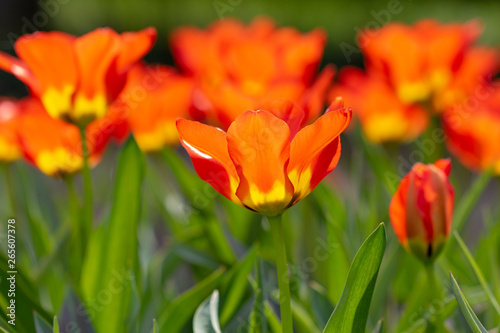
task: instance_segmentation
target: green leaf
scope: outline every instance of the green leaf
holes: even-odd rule
[[[383,318],[379,320],[374,330],[373,329],[373,333],[382,333],[383,331]]]
[[[300,302],[292,298],[291,305],[294,323],[298,333],[320,333],[321,331],[320,329],[304,307]]]
[[[330,318],[324,330],[325,333],[364,332],[365,330],[371,300],[376,282],[377,277],[384,253],[386,244],[386,238],[385,227],[382,222],[362,245],[356,255],[350,268],[346,284],[340,300]]]
[[[53,333],[53,330],[49,323],[39,316],[37,312],[35,311],[33,314],[35,325],[36,333]]]
[[[12,327],[15,327],[7,323],[7,321],[2,317],[0,317],[0,333],[14,333],[17,331],[14,331]]]
[[[35,290],[36,285],[30,280],[21,268],[17,268],[17,272],[15,275],[16,290],[15,291],[15,306],[16,316],[15,320],[16,326],[16,330],[21,333],[25,332],[30,333],[34,332],[35,328],[33,313],[35,311],[43,318],[48,321],[52,319],[52,315],[48,314],[42,307],[38,298],[37,292]],[[7,259],[3,253],[0,253],[0,283],[0,304],[2,304],[2,309],[4,319],[11,320],[6,316],[10,310],[7,309],[8,304],[12,298],[8,298],[10,286],[8,278],[11,274],[7,273],[10,271]]]
[[[57,318],[57,316],[54,316],[53,325],[53,332],[51,333],[59,333],[59,326]]]
[[[178,333],[189,320],[191,318],[197,307],[205,298],[209,296],[214,289],[218,286],[222,279],[225,268],[219,268],[219,269],[187,291],[171,303],[168,306],[162,313],[162,315],[159,321],[160,332]]]
[[[483,192],[485,188],[488,184],[493,174],[493,168],[482,173],[477,177],[469,190],[464,192],[465,193],[460,199],[460,200],[456,206],[456,209],[454,213],[453,224],[455,230],[460,231],[465,224],[469,216],[478,200]]]
[[[257,247],[253,247],[244,259],[230,269],[227,275],[228,279],[224,278],[221,289],[221,293],[225,295],[223,299],[220,320],[221,324],[224,326],[229,320],[241,304],[248,286],[248,276],[250,275],[256,259]]]
[[[159,333],[159,330],[158,323],[155,318],[154,320],[153,318],[153,333]]]
[[[218,290],[214,290],[210,298],[204,301],[198,308],[195,313],[193,321],[193,327],[194,333],[221,333],[221,330],[218,317],[219,294]]]
[[[325,327],[328,321],[331,314],[334,310],[334,307],[328,298],[326,290],[320,285],[314,282],[311,285],[311,304],[312,312],[316,322],[321,327]]]
[[[77,296],[72,289],[68,289],[62,306],[59,311],[58,317],[58,321],[63,330],[75,331],[75,332],[79,331],[87,333],[95,333],[95,330],[92,325],[88,314],[81,300]],[[91,308],[91,311],[95,311],[95,309]]]
[[[144,157],[133,138],[129,138],[121,153],[117,170],[113,204],[109,220],[98,230],[94,232],[86,258],[83,270],[82,287],[85,304],[91,304],[98,303],[94,307],[87,309],[97,331],[111,333],[115,332],[122,333],[126,331],[126,320],[132,292],[131,284],[136,282],[138,276],[137,261],[137,228],[140,215],[141,199],[141,187],[144,174]]]
[[[450,278],[454,294],[460,309],[466,320],[471,330],[475,333],[489,333],[480,322],[473,310],[470,306],[460,288],[452,273],[450,271]]]
[[[472,267],[474,272],[490,302],[498,315],[500,317],[500,306],[497,301],[495,297],[490,289],[486,280],[482,272],[462,239],[459,234],[455,230],[454,235],[458,243],[465,255],[469,263]]]
[[[261,266],[262,264],[259,258],[256,263],[256,281],[252,285],[254,289],[255,299],[254,305],[249,317],[249,333],[267,333],[267,319],[265,315],[265,298],[262,280],[262,270]]]

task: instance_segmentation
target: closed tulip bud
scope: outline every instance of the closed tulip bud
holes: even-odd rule
[[[440,252],[449,236],[451,230],[452,216],[454,201],[454,190],[448,178],[451,167],[450,159],[441,159],[432,164],[426,165],[419,163],[415,164],[412,169],[402,180],[391,202],[389,212],[391,221],[395,232],[402,246],[409,252],[425,262],[433,261]]]

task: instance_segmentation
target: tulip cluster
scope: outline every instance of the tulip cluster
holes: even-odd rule
[[[500,126],[499,118],[500,108],[493,95],[498,95],[496,82],[492,80],[500,66],[500,55],[496,49],[474,45],[482,30],[480,23],[475,20],[464,24],[441,24],[434,20],[424,19],[410,26],[398,23],[391,23],[376,31],[367,31],[360,35],[359,42],[365,59],[366,71],[352,67],[346,67],[340,71],[337,85],[330,91],[330,97],[343,96],[347,103],[352,105],[366,137],[373,142],[400,141],[411,141],[415,139],[427,129],[432,116],[440,116],[445,124],[445,131],[448,137],[447,144],[451,151],[466,165],[474,169],[482,170],[492,167],[500,162],[498,147],[483,137],[486,132],[481,124],[489,123],[494,134]]]
[[[177,67],[147,64],[142,59],[153,46],[157,35],[154,28],[120,34],[108,28],[101,28],[79,37],[60,32],[39,32],[19,38],[15,45],[17,58],[0,51],[0,69],[10,73],[26,84],[31,96],[20,99],[0,98],[0,163],[6,164],[22,158],[48,176],[65,178],[72,190],[72,175],[82,171],[84,190],[81,218],[72,227],[72,241],[82,235],[82,243],[75,242],[77,265],[84,261],[93,226],[92,191],[89,166],[97,165],[110,142],[121,143],[131,134],[129,160],[139,161],[140,153],[154,153],[180,143],[187,153],[198,176],[223,196],[241,207],[266,217],[272,231],[279,279],[281,318],[285,332],[293,332],[290,292],[282,214],[307,196],[336,168],[341,156],[341,135],[348,127],[354,114],[360,122],[364,136],[374,143],[413,141],[427,130],[433,117],[440,117],[448,150],[470,169],[500,171],[500,89],[493,78],[500,65],[500,55],[495,49],[473,45],[482,31],[477,21],[461,24],[441,24],[433,20],[422,20],[410,26],[398,23],[388,24],[375,32],[362,33],[360,42],[367,70],[352,67],[342,68],[334,85],[335,66],[329,64],[319,71],[327,36],[320,28],[303,34],[291,27],[277,28],[270,19],[257,18],[247,25],[235,20],[222,20],[206,28],[180,27],[171,34],[170,44]],[[446,244],[451,232],[455,193],[450,180],[451,163],[450,159],[440,159],[431,164],[416,163],[400,183],[387,210],[395,233],[403,248],[427,264],[433,263]],[[210,225],[207,229],[223,239],[223,230],[214,230]],[[142,178],[138,176],[132,188],[140,189]],[[375,246],[382,250],[381,261],[385,245],[385,238]],[[362,294],[370,304],[371,294]],[[214,211],[203,211],[203,218]]]

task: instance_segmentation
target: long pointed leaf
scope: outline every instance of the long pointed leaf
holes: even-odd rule
[[[470,306],[465,297],[459,286],[452,273],[450,271],[450,278],[454,294],[460,309],[471,329],[475,333],[488,333],[488,332],[481,323]]]
[[[121,333],[125,332],[127,313],[131,297],[131,283],[136,283],[137,267],[137,228],[140,215],[141,189],[145,166],[144,157],[133,138],[129,138],[121,153],[117,172],[112,211],[108,223],[95,233],[95,238],[89,247],[83,272],[86,279],[82,279],[82,287],[86,304],[95,304],[92,308],[87,309],[97,331],[112,333]],[[134,272],[133,276],[128,272]]]
[[[324,330],[325,333],[337,333],[364,332],[365,330],[371,300],[377,277],[384,253],[386,244],[386,238],[385,227],[382,222],[362,245],[358,251],[354,259],[350,269],[345,287],[340,300],[328,322]]]

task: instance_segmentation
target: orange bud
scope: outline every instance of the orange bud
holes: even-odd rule
[[[441,159],[432,164],[426,165],[419,163],[415,164],[412,169],[402,180],[391,202],[389,210],[390,218],[395,232],[402,246],[409,252],[425,262],[434,260],[442,249],[451,231],[452,216],[454,203],[454,190],[448,178],[451,167],[450,159]]]

